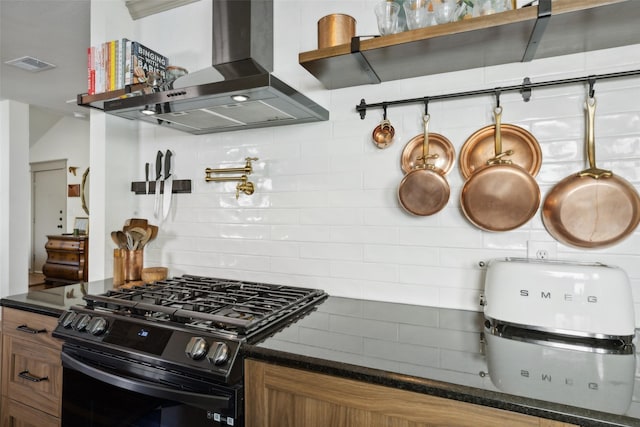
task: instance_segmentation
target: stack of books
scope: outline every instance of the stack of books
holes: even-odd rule
[[[88,47],[88,94],[92,95],[122,89],[128,85],[144,83],[158,79],[162,81],[166,80],[166,72],[169,62],[168,58],[145,46],[138,42],[124,39],[114,40],[103,43],[99,46]]]

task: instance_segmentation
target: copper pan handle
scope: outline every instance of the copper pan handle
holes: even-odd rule
[[[587,116],[586,141],[587,145],[587,155],[589,164],[589,168],[578,173],[579,177],[588,176],[595,179],[611,177],[612,171],[600,169],[596,167],[595,144],[595,113],[596,101],[594,97],[589,97],[586,102]]]
[[[422,150],[422,157],[426,168],[427,161],[429,154],[429,129],[430,115],[426,113],[423,117],[424,131],[424,136]]]
[[[505,152],[502,151],[501,119],[502,113],[502,107],[496,107],[494,110],[495,121],[494,144],[494,157],[489,159],[486,163],[487,165],[504,164],[512,164],[512,161],[507,159],[503,159],[503,157],[512,155],[514,150],[508,150]]]
[[[501,125],[502,107],[497,107],[494,109],[495,123],[494,148],[494,154],[497,158],[502,153],[502,144],[501,129]]]

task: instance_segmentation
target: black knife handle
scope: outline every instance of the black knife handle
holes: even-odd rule
[[[170,175],[171,163],[172,152],[169,150],[167,150],[165,156],[165,161],[164,163],[165,167],[164,177],[165,181]]]
[[[160,151],[157,152],[155,167],[156,167],[156,180],[158,180],[161,178],[162,170],[162,163],[163,153]]]
[[[149,182],[149,170],[150,166],[148,162],[145,165],[145,181]]]

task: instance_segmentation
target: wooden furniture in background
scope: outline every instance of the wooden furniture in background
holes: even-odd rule
[[[73,235],[50,235],[45,246],[47,253],[47,260],[42,269],[45,276],[45,283],[49,284],[56,283],[65,284],[69,283],[86,282],[88,279],[88,236],[84,235],[75,236]]]

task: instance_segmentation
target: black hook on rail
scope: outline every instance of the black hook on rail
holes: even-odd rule
[[[496,108],[499,109],[500,107],[500,88],[496,88],[494,92],[496,100]]]
[[[428,116],[429,113],[428,112],[429,97],[425,97],[424,100],[425,112],[425,116]]]
[[[524,102],[529,102],[531,98],[531,81],[529,77],[525,77],[523,80],[522,86],[520,90],[519,91],[521,95],[523,98]]]
[[[595,76],[589,76],[588,80],[589,88],[588,94],[589,98],[594,98],[595,91],[594,86],[596,82],[596,80]]]

